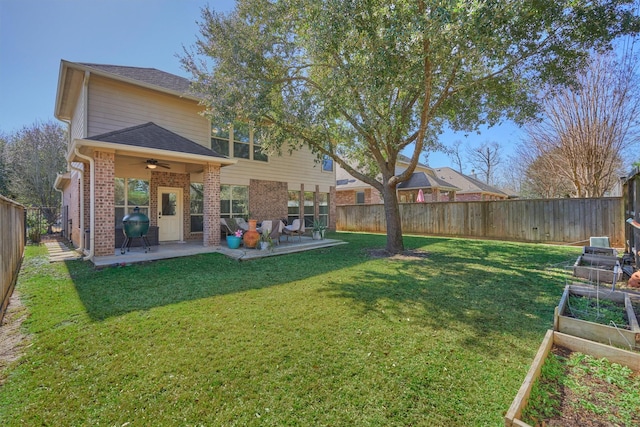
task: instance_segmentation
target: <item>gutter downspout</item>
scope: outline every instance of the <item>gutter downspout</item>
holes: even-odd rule
[[[79,246],[84,253],[84,240],[85,236],[84,229],[84,191],[80,191],[79,197],[80,199],[80,206],[83,207],[79,213],[80,222],[79,226],[81,231],[79,238]],[[78,168],[74,166],[70,160],[67,160],[67,171],[73,170],[78,172],[80,176],[80,181],[83,182],[84,178],[84,173],[83,169]],[[58,119],[67,125],[67,134],[69,139],[68,146],[70,146],[72,137],[71,136],[71,124],[69,120]],[[64,192],[61,190],[57,190],[61,192],[62,206],[64,203]],[[72,230],[69,230],[69,234],[68,239],[71,240]]]
[[[90,166],[90,237],[89,254],[83,259],[93,261],[94,253],[94,249],[95,219],[95,172],[94,159],[80,153],[77,147],[75,149],[75,155],[80,158],[89,162]],[[84,235],[84,227],[80,229],[83,236]],[[81,203],[82,207],[84,211],[84,204]],[[84,221],[82,221],[82,227],[84,226]],[[81,196],[84,192],[82,189]],[[84,180],[84,174],[82,176]],[[81,216],[83,219],[84,215]]]
[[[85,245],[84,218],[85,220],[84,213],[84,191],[82,190],[79,195],[79,205],[82,206],[81,212],[78,213],[80,220],[79,226],[80,230],[80,235],[79,244],[81,249],[85,254]],[[72,162],[69,162],[68,165],[71,169],[78,172],[80,176],[80,182],[84,182],[84,170],[77,167],[72,164]]]

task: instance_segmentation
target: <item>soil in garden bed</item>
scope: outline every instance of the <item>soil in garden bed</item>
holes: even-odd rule
[[[609,326],[615,326],[619,328],[630,329],[629,322],[624,304],[600,298],[588,297],[570,294],[568,300],[567,307],[563,315],[587,321],[601,324]]]
[[[543,365],[540,377],[536,380],[526,407],[522,415],[522,420],[534,426],[564,427],[627,426],[640,426],[640,374],[620,365],[555,346]]]

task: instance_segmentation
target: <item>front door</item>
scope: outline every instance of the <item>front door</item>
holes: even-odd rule
[[[159,241],[181,241],[183,238],[182,233],[183,229],[182,208],[182,188],[158,187],[158,213]]]

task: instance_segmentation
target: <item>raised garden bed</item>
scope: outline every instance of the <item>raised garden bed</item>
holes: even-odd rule
[[[564,291],[554,315],[554,330],[567,334],[631,350],[640,351],[640,328],[633,304],[638,304],[638,296],[632,296],[625,292],[571,285],[567,285]]]
[[[584,254],[578,257],[573,267],[573,276],[583,278],[595,283],[614,283],[619,281],[622,276],[622,270],[620,266],[619,261],[616,256],[605,256]]]
[[[523,383],[505,416],[505,426],[527,427],[531,425],[522,420],[522,415],[529,401],[534,384],[540,376],[543,366],[554,346],[563,348],[562,352],[578,352],[598,359],[605,358],[610,363],[615,363],[629,368],[637,375],[640,368],[640,353],[628,351],[555,331],[548,330]],[[606,417],[604,423],[589,423],[596,418],[588,420],[579,420],[574,424],[569,425],[607,425]],[[565,423],[546,425],[567,425]]]
[[[583,246],[583,255],[590,255],[610,257],[617,257],[617,250],[613,248],[607,248],[591,246]]]

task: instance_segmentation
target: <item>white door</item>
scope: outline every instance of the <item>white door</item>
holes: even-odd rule
[[[158,213],[159,241],[181,241],[183,237],[182,233],[183,229],[182,208],[182,188],[158,187]]]

